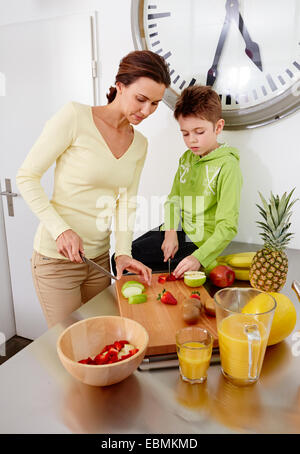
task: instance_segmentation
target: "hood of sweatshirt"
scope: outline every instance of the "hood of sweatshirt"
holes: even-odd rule
[[[227,145],[226,143],[222,144],[217,148],[206,155],[202,157],[194,154],[191,150],[187,150],[186,153],[185,152],[183,156],[185,155],[189,155],[190,160],[191,164],[194,164],[200,162],[206,162],[214,160],[219,160],[224,158],[229,159],[227,158],[232,158],[235,160],[239,161],[240,159],[239,151],[235,148]]]

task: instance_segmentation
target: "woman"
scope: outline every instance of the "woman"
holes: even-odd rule
[[[132,201],[137,192],[141,173],[147,153],[147,139],[139,132],[133,128],[154,112],[162,99],[165,89],[170,83],[168,68],[163,58],[149,51],[133,51],[123,58],[120,64],[114,87],[110,88],[107,105],[93,107],[74,102],[68,103],[46,123],[41,135],[26,158],[17,175],[17,185],[24,199],[41,221],[35,236],[32,260],[32,272],[36,291],[49,327],[60,321],[110,284],[110,278],[103,275],[83,262],[81,255],[92,259],[109,270],[109,241],[113,213],[115,221],[116,256],[117,278],[121,277],[124,269],[139,274],[149,285],[151,278],[151,269],[131,257],[132,232],[136,207]],[[40,183],[41,176],[56,161],[53,198],[49,201]]]

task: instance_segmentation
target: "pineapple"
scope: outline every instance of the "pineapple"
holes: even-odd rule
[[[291,202],[290,201],[294,188],[287,196],[285,192],[281,198],[278,195],[274,196],[272,192],[268,204],[263,196],[259,193],[263,206],[256,205],[265,222],[256,221],[261,229],[260,235],[264,242],[263,248],[256,253],[252,261],[250,269],[250,282],[253,287],[268,292],[279,292],[285,284],[288,270],[288,258],[284,251],[288,244],[293,234],[287,232],[291,224],[289,221],[292,213],[291,208],[297,199]]]

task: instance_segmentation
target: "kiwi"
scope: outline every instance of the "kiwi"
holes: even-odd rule
[[[183,310],[182,308],[183,316],[183,320],[188,324],[196,324],[200,316],[200,309],[192,302],[190,302],[188,303],[183,304]]]
[[[202,306],[202,304],[200,300],[195,298],[187,298],[183,301],[183,305],[187,305],[191,304],[198,308],[201,312]]]

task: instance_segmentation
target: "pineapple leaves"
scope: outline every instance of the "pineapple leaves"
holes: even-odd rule
[[[271,214],[271,206],[269,205],[268,204],[260,192],[259,193],[260,197],[262,201],[266,218],[268,224],[272,230],[275,230],[277,226],[275,224]],[[261,206],[260,208],[262,209]]]
[[[278,195],[274,195],[271,190],[270,198],[267,202],[261,193],[259,191],[259,195],[262,202],[262,206],[256,204],[260,214],[265,222],[257,221],[256,223],[261,229],[260,235],[266,245],[267,245],[273,249],[281,251],[286,247],[294,234],[287,232],[291,225],[290,220],[292,213],[291,209],[295,202],[300,199],[290,200],[295,189],[295,187],[288,195],[286,191],[281,197]]]

